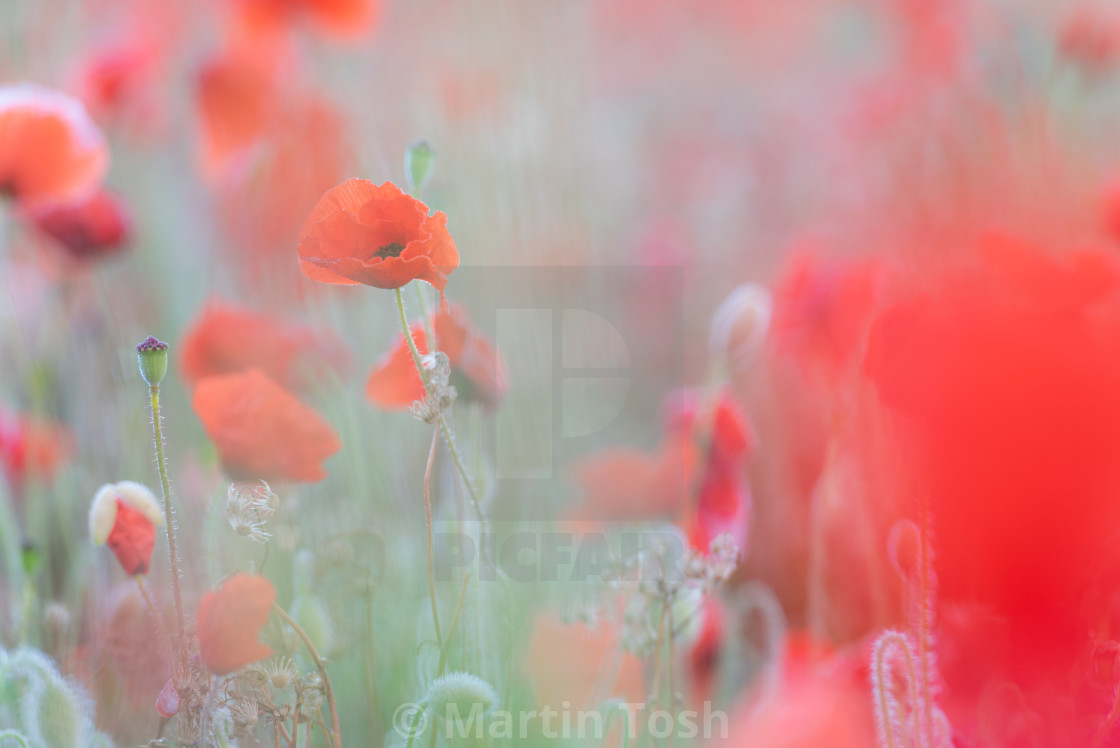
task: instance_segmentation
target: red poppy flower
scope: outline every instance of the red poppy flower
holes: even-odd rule
[[[61,466],[73,450],[73,436],[62,426],[53,422],[34,418],[28,415],[11,412],[0,408],[0,464],[11,485],[17,489],[22,486],[28,478],[34,476],[49,479]]]
[[[434,315],[433,327],[439,349],[447,354],[452,367],[451,383],[456,387],[460,398],[479,401],[490,409],[497,407],[508,386],[505,362],[491,341],[470,325],[464,307],[453,304],[449,309],[441,310]]]
[[[139,131],[149,130],[162,119],[163,113],[156,93],[161,72],[162,57],[160,44],[152,38],[157,33],[146,24],[136,24],[111,43],[91,51],[80,64],[74,76],[74,88],[93,116],[103,123],[110,118],[114,124],[140,125]]]
[[[62,93],[30,85],[0,87],[0,195],[7,195],[23,203],[32,204],[44,201],[66,201],[76,199],[92,192],[100,182],[108,166],[109,156],[104,137],[78,101]]]
[[[141,484],[130,481],[104,485],[96,494],[89,513],[90,536],[95,544],[107,544],[114,553],[127,575],[140,575],[148,572],[155,539],[156,527],[162,523],[162,512],[150,490]]]
[[[416,401],[425,397],[425,388],[403,335],[398,335],[394,347],[379,360],[372,371],[367,382],[366,391],[367,396],[374,405],[385,410],[406,410]],[[410,329],[413,340],[421,356],[428,353],[427,338],[423,325],[415,323]]]
[[[617,520],[668,517],[681,522],[694,548],[706,552],[713,538],[729,532],[740,549],[745,543],[749,516],[750,494],[745,475],[746,461],[752,442],[747,422],[729,393],[723,391],[709,403],[702,403],[697,392],[683,391],[666,398],[666,432],[658,452],[648,455],[635,450],[616,448],[577,461],[572,469],[584,495],[580,503],[568,513],[570,517]]]
[[[884,401],[908,423],[905,459],[891,462],[905,469],[907,488],[929,496],[941,603],[980,609],[972,623],[940,636],[947,650],[979,652],[985,662],[942,659],[947,683],[956,691],[977,694],[987,684],[1010,680],[1027,690],[1030,686],[1066,688],[1078,658],[1116,615],[1096,590],[1102,574],[1120,566],[1115,535],[1120,519],[1116,497],[1120,484],[1120,353],[1120,268],[1112,256],[1098,251],[1053,255],[1024,243],[988,235],[975,255],[901,284],[873,328],[864,366]],[[980,626],[976,619],[992,620],[999,624]]]
[[[33,210],[32,218],[40,231],[56,240],[70,255],[78,259],[102,257],[114,253],[130,240],[131,220],[123,202],[109,193],[100,191],[88,199],[73,203],[49,204]]]
[[[679,439],[691,439],[699,442],[706,458],[689,484],[696,497],[687,512],[683,525],[693,547],[707,552],[712,540],[727,532],[741,550],[746,542],[750,509],[750,491],[745,478],[746,460],[752,445],[749,427],[737,404],[725,389],[710,403],[704,403],[696,392],[685,391],[668,399],[667,417],[670,434]]]
[[[250,150],[265,133],[278,114],[280,103],[277,88],[279,73],[277,52],[258,45],[236,44],[220,55],[209,60],[198,70],[195,87],[201,138],[202,166],[208,176],[217,177],[245,160]]]
[[[218,452],[220,460],[231,477],[240,480],[282,480],[314,483],[327,477],[322,462],[341,448],[341,443],[336,433],[317,413],[258,369],[250,369],[239,373],[208,377],[198,382],[193,395],[193,407]]]
[[[456,305],[446,312],[442,310],[435,315],[433,325],[439,349],[447,354],[452,368],[451,384],[455,386],[460,398],[466,401],[475,400],[492,409],[496,408],[507,387],[507,378],[504,361],[489,339],[471,327],[462,308]],[[424,398],[425,390],[403,335],[400,335],[391,350],[375,365],[367,383],[367,396],[375,406],[388,410],[406,410],[415,401]],[[423,326],[415,323],[410,330],[420,355],[428,354],[427,336]]]
[[[271,33],[298,20],[302,16],[307,16],[314,25],[326,33],[339,38],[352,38],[359,37],[370,31],[380,13],[380,0],[240,0],[241,21],[252,31]]]
[[[791,260],[775,287],[771,337],[778,352],[792,358],[800,368],[826,386],[834,386],[840,377],[854,370],[861,357],[876,298],[877,289],[883,272],[881,263],[872,259],[826,261],[807,255],[798,255]]]
[[[833,748],[871,748],[878,745],[871,693],[862,662],[851,658],[836,656],[813,662],[797,663],[793,654],[786,654],[782,677],[772,692],[761,696],[747,694],[732,714],[726,733],[710,743],[715,748],[817,748],[824,745]]]
[[[219,301],[210,301],[185,334],[180,360],[184,378],[193,386],[207,377],[238,372],[255,367],[283,386],[295,390],[305,387],[327,368],[344,369],[350,356],[343,342],[328,330],[320,331],[301,325],[280,322],[269,315]]]
[[[448,276],[459,264],[459,256],[454,243],[446,229],[446,215],[440,211],[429,217],[427,206],[388,182],[378,186],[366,180],[350,179],[325,193],[304,223],[298,248],[301,271],[308,277],[322,282],[347,285],[364,284],[385,289],[399,288],[414,280],[423,280],[443,292]]]
[[[273,651],[258,640],[260,632],[269,619],[276,592],[272,584],[264,577],[237,573],[225,580],[219,588],[203,594],[196,612],[196,624],[200,655],[209,670],[217,675],[224,675],[271,655]]]
[[[242,171],[227,170],[218,190],[220,215],[244,261],[244,267],[254,287],[266,286],[270,295],[278,291],[292,297],[304,278],[290,259],[291,246],[298,244],[302,223],[324,192],[344,179],[351,159],[350,137],[344,116],[330,102],[316,95],[286,95],[262,130],[253,137],[251,167]]]

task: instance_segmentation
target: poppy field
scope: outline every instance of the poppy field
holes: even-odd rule
[[[769,748],[1120,748],[1120,4],[1098,0],[0,0],[0,748],[546,746]]]

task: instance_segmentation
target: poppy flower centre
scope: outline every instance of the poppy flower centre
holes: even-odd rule
[[[405,247],[403,243],[395,242],[390,244],[382,246],[375,252],[375,256],[383,259],[391,257],[399,257]]]

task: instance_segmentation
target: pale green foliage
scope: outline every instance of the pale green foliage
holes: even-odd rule
[[[13,730],[13,734],[6,736],[6,743],[18,742],[22,737],[31,748],[88,748],[113,745],[107,736],[95,730],[93,722],[93,703],[80,687],[62,677],[52,661],[44,653],[32,648],[24,647],[10,651],[0,651],[0,722]]]

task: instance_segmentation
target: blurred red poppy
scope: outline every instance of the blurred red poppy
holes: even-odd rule
[[[82,60],[74,75],[74,89],[94,117],[104,124],[136,126],[128,128],[130,133],[148,131],[162,123],[163,108],[158,96],[163,50],[154,38],[156,32],[142,24],[137,24],[109,44],[93,50]]]
[[[219,209],[223,223],[231,233],[253,287],[266,289],[270,297],[280,294],[291,297],[303,282],[303,277],[290,258],[291,247],[298,243],[303,222],[323,193],[344,179],[351,159],[350,137],[344,116],[333,104],[317,95],[285,93],[274,113],[251,141],[252,158],[247,160],[245,169],[227,169],[218,187]]]
[[[927,494],[934,534],[941,604],[976,609],[968,623],[940,633],[946,651],[975,653],[967,659],[942,658],[947,683],[956,691],[976,697],[985,687],[1011,680],[1028,694],[1032,687],[1067,689],[1077,661],[1116,617],[1099,579],[1120,565],[1116,542],[1120,508],[1115,499],[1120,483],[1120,348],[1120,263],[1104,252],[1068,252],[1060,256],[1006,237],[988,235],[973,256],[932,270],[927,267],[897,288],[873,328],[864,367],[885,402],[905,423],[902,457],[883,463],[904,468],[909,490]],[[1031,708],[1053,713],[1054,701],[1045,699]],[[1100,723],[1106,706],[1085,724]]]
[[[641,660],[634,655],[621,649],[620,631],[611,621],[601,620],[592,625],[581,622],[566,623],[551,613],[540,613],[534,622],[525,662],[525,673],[533,685],[537,704],[554,708],[590,709],[615,696],[634,703],[642,702],[646,694]],[[602,682],[603,663],[618,655],[618,664],[612,672],[613,680]],[[596,693],[597,686],[602,693]]]
[[[771,337],[777,352],[790,358],[816,384],[832,389],[840,378],[855,371],[861,356],[883,272],[882,263],[872,258],[853,260],[824,260],[809,254],[795,254],[775,284]]]
[[[460,399],[466,401],[478,401],[491,410],[496,408],[507,387],[507,378],[504,361],[489,339],[470,326],[463,308],[457,305],[434,314],[433,326],[439,349],[447,354],[452,368],[451,384],[455,386]],[[375,406],[388,410],[406,410],[414,401],[424,398],[425,390],[406,342],[401,334],[393,347],[375,366],[367,382],[367,396]],[[424,325],[414,324],[411,329],[413,339],[421,355],[429,353]]]
[[[52,238],[75,259],[91,259],[108,256],[123,248],[130,241],[131,219],[122,201],[103,189],[88,199],[72,203],[48,204],[34,209],[31,214],[37,228]]]
[[[258,369],[250,369],[242,372],[208,377],[197,382],[193,397],[193,407],[207,434],[213,442],[223,465],[232,478],[239,480],[314,482],[328,476],[322,462],[342,447],[336,432],[317,413]]]
[[[448,355],[452,368],[452,383],[456,388],[460,398],[472,401],[477,400],[490,409],[497,407],[508,386],[505,362],[491,341],[470,324],[464,308],[459,305],[451,305],[449,309],[442,309],[435,314],[433,322],[434,331],[439,349]]]
[[[304,388],[329,369],[344,370],[347,366],[350,354],[343,342],[329,330],[318,330],[302,325],[280,322],[270,315],[212,299],[185,333],[180,360],[184,378],[193,386],[207,377],[238,372],[255,367],[284,387],[295,390]]]
[[[202,64],[196,75],[195,94],[199,113],[202,165],[207,176],[215,178],[243,163],[278,114],[280,105],[278,82],[280,75],[277,51],[259,45],[236,44]]]
[[[446,216],[441,211],[429,216],[427,206],[388,182],[378,186],[366,180],[350,179],[325,193],[304,223],[298,248],[301,271],[310,278],[327,283],[351,285],[364,284],[385,289],[396,289],[414,280],[423,280],[443,292],[448,276],[459,264],[459,256],[454,243],[446,228]]]
[[[303,15],[325,33],[341,38],[353,38],[362,36],[370,31],[380,14],[381,0],[239,0],[240,19],[250,30],[267,33],[272,33],[299,20]]]
[[[268,620],[276,595],[274,586],[264,577],[237,573],[224,581],[218,589],[205,593],[200,600],[196,613],[196,623],[199,652],[208,669],[216,675],[224,675],[271,655],[273,650],[258,641],[259,633]]]
[[[726,730],[708,745],[723,748],[817,748],[821,746],[832,748],[871,748],[878,745],[871,694],[862,660],[838,655],[812,661],[797,662],[798,654],[790,652],[785,655],[781,679],[772,693],[745,695],[732,714]]]
[[[47,201],[66,201],[80,198],[94,192],[108,168],[109,155],[104,137],[78,101],[60,92],[26,84],[15,86],[0,86],[0,196],[7,196],[27,205]]]
[[[49,480],[73,452],[73,436],[65,427],[51,421],[38,419],[26,414],[16,413],[0,408],[0,464],[11,486],[18,491],[25,483],[28,478],[35,477]]]
[[[746,541],[750,509],[750,494],[745,472],[752,441],[749,426],[730,393],[723,391],[703,402],[698,392],[683,390],[665,398],[666,431],[658,451],[652,455],[625,448],[614,448],[577,460],[572,469],[583,493],[581,501],[566,515],[571,518],[617,520],[671,518],[681,523],[693,546],[705,552],[714,538],[728,532],[741,549]]]

